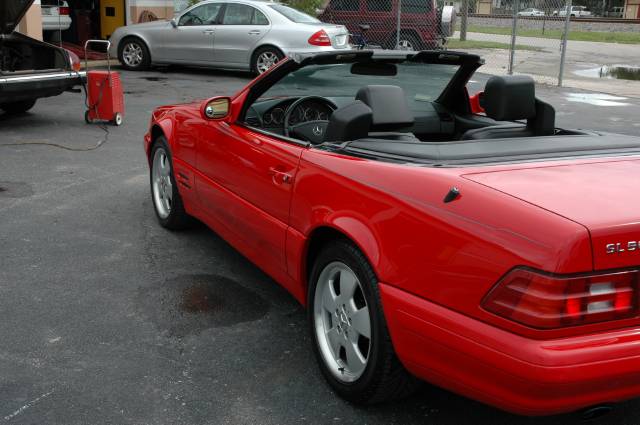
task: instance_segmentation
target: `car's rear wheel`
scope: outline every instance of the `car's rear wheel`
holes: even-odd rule
[[[137,38],[133,38],[125,38],[120,44],[118,54],[118,58],[125,69],[132,70],[143,70],[148,69],[151,63],[151,59],[149,51],[145,43],[141,40]]]
[[[32,108],[36,103],[36,99],[27,100],[14,102],[0,104],[0,109],[4,110],[7,114],[18,114],[26,112]]]
[[[259,49],[255,52],[252,58],[251,69],[253,73],[257,74],[261,74],[265,72],[285,57],[277,48],[267,46]]]
[[[395,355],[382,310],[377,279],[373,270],[364,256],[353,244],[343,240],[339,240],[326,245],[315,261],[311,275],[308,294],[309,306],[308,315],[314,350],[322,373],[333,389],[343,398],[356,403],[369,404],[403,397],[413,392],[420,383],[405,370]]]
[[[156,215],[159,222],[163,227],[173,230],[177,230],[182,229],[188,226],[190,222],[190,216],[185,212],[175,179],[172,164],[169,148],[165,138],[160,136],[154,143],[151,154],[151,163],[150,182],[152,199]]]

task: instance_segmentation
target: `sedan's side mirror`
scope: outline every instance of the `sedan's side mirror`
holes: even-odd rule
[[[172,18],[174,19],[170,19],[172,20],[170,21],[173,28],[177,28],[178,27],[178,23],[177,18]]]
[[[231,110],[231,99],[228,97],[215,97],[204,102],[202,106],[202,114],[205,119],[212,120],[222,120],[229,117]]]

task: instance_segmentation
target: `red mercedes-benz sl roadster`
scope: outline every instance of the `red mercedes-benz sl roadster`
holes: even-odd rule
[[[372,403],[407,395],[421,379],[506,410],[531,416],[573,411],[640,396],[640,310],[638,281],[640,266],[640,202],[636,196],[640,173],[640,138],[556,128],[554,108],[536,98],[534,82],[526,77],[490,77],[480,98],[470,98],[465,85],[483,62],[475,55],[452,52],[428,52],[379,56],[361,51],[286,59],[232,97],[216,97],[197,103],[155,109],[145,143],[151,170],[151,195],[160,225],[179,230],[194,216],[213,229],[307,306],[314,351],[324,377],[339,395],[355,403]]]

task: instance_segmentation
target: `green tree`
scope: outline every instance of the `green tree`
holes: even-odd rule
[[[326,2],[325,0],[288,0],[286,3],[290,6],[301,11],[306,13],[312,16],[317,16],[317,10],[323,7]]]

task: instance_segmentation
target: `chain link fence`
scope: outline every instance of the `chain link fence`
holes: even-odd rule
[[[324,22],[346,25],[351,35],[353,45],[369,48],[400,49],[411,50],[442,48],[448,35],[441,21],[442,7],[434,0],[331,0],[322,3],[317,17]],[[295,6],[296,2],[292,0],[291,4]]]
[[[640,60],[640,20],[629,21],[607,18],[610,9],[621,9],[614,0],[597,1],[591,8],[598,11],[598,18],[585,6],[572,4],[572,0],[288,0],[291,5],[316,16],[324,22],[346,25],[351,35],[351,41],[356,47],[392,49],[448,49],[476,53],[485,59],[486,64],[480,71],[489,74],[525,74],[533,76],[538,82],[562,86],[566,79],[579,79],[593,70],[609,70],[611,66]],[[640,79],[640,63],[628,65],[637,68],[637,79]],[[583,85],[588,88],[599,89],[593,84],[588,81]],[[567,39],[575,35],[567,49]],[[574,0],[586,5],[589,0]]]
[[[495,74],[528,74],[534,76],[540,82],[562,85],[566,41],[570,28],[571,11],[568,16],[566,11],[571,9],[571,5],[563,0],[492,0],[485,9],[491,10],[491,14],[469,13],[461,18],[464,24],[451,40],[450,46],[458,42],[468,50],[477,50],[486,60],[484,72]],[[481,9],[483,4],[477,3],[476,9]]]

